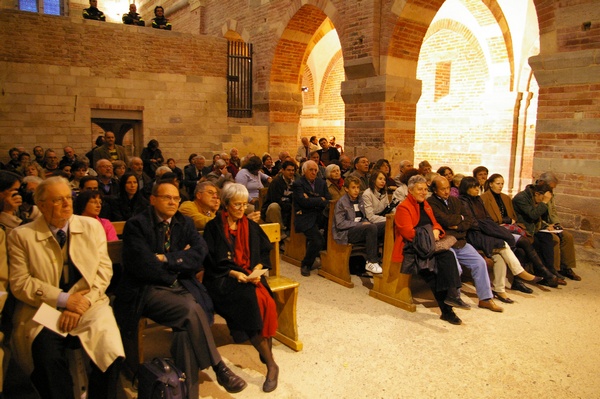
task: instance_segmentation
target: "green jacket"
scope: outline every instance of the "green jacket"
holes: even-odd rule
[[[522,223],[525,227],[528,234],[532,235],[536,233],[541,229],[547,226],[548,212],[548,205],[542,202],[536,204],[532,187],[532,185],[528,185],[525,190],[518,193],[513,199],[513,205],[518,219],[518,223]]]

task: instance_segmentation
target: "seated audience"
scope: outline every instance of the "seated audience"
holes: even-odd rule
[[[72,190],[78,192],[80,184],[81,179],[86,176],[87,168],[83,162],[79,161],[75,161],[71,167],[71,178],[69,182],[70,186]]]
[[[369,161],[367,157],[363,156],[357,156],[354,160],[354,171],[347,176],[355,176],[360,179],[361,185],[361,193],[365,191],[369,186]]]
[[[557,279],[543,263],[531,244],[530,239],[527,234],[521,227],[517,225],[517,216],[514,210],[511,198],[502,192],[504,181],[503,177],[498,174],[492,174],[486,183],[485,192],[481,195],[481,199],[488,214],[496,223],[508,229],[512,234],[516,241],[516,254],[522,264],[527,262],[531,263],[535,274],[544,278],[539,284],[556,288],[559,283]],[[512,288],[521,290],[526,293],[532,293],[531,289],[523,285],[513,284]]]
[[[325,240],[319,229],[327,229],[327,219],[323,213],[323,211],[331,199],[324,180],[317,178],[318,168],[317,164],[313,161],[309,160],[304,163],[302,167],[302,177],[295,180],[292,186],[293,194],[293,201],[296,213],[295,218],[295,232],[302,233],[306,236],[306,253],[304,258],[301,263],[301,274],[304,276],[310,276],[311,269],[316,258],[325,246]]]
[[[420,175],[425,176],[432,171],[432,167],[430,163],[426,160],[422,161],[418,164],[418,170]]]
[[[247,386],[246,382],[232,372],[224,363],[216,347],[210,326],[213,320],[213,304],[204,287],[195,276],[201,271],[208,252],[207,244],[197,230],[192,220],[177,211],[180,199],[178,187],[171,183],[158,181],[153,187],[150,199],[151,206],[144,211],[128,220],[123,231],[123,245],[127,250],[123,252],[124,275],[116,296],[114,307],[116,316],[123,334],[136,334],[139,317],[147,317],[158,323],[173,328],[171,351],[175,363],[187,376],[186,382],[189,398],[199,397],[199,370],[212,366],[219,383],[230,393],[240,392]]]
[[[281,227],[281,240],[285,239],[290,226],[292,207],[292,187],[297,169],[296,164],[292,161],[283,161],[281,172],[273,180],[269,186],[261,210],[261,216],[264,221],[268,223],[279,223]]]
[[[205,264],[204,283],[214,303],[216,312],[224,317],[234,341],[239,343],[249,340],[258,352],[261,360],[267,367],[267,375],[262,387],[264,392],[271,392],[277,388],[279,369],[273,358],[272,347],[272,340],[277,330],[277,308],[264,274],[260,277],[248,277],[252,272],[270,268],[270,253],[272,246],[262,228],[243,214],[249,199],[248,190],[242,184],[229,184],[222,190],[221,199],[224,209],[208,222],[203,236],[209,248],[209,255]]]
[[[64,155],[60,161],[59,166],[62,170],[63,165],[67,164],[71,166],[74,162],[78,160],[78,156],[76,155],[74,150],[73,148],[69,146],[64,146],[63,151]]]
[[[544,219],[548,217],[549,204],[553,196],[551,187],[545,181],[541,181],[536,184],[527,185],[524,190],[516,194],[512,201],[515,212],[517,216],[517,222],[522,225],[529,236],[533,238],[533,246],[535,250],[548,270],[557,277],[557,283],[561,285],[567,285],[563,275],[559,273],[554,266],[554,248],[555,244],[553,236],[555,234],[545,229]]]
[[[411,274],[415,271],[428,283],[441,310],[441,319],[455,325],[462,324],[462,320],[456,315],[452,308],[457,307],[465,309],[470,308],[460,297],[459,289],[461,285],[456,259],[453,253],[446,249],[436,250],[436,245],[446,234],[435,218],[433,211],[426,199],[428,189],[425,179],[422,175],[415,175],[408,180],[409,195],[397,208],[394,221],[395,237],[392,261],[400,263],[402,273]]]
[[[172,172],[176,174],[179,181],[183,183],[184,177],[183,173],[180,168],[176,166],[175,160],[172,158],[168,158],[166,163],[169,168],[170,168]]]
[[[341,176],[344,178],[349,174],[352,172],[352,161],[349,156],[345,155],[341,155],[339,161]]]
[[[468,242],[477,249],[482,251],[486,257],[491,258],[496,262],[503,260],[511,271],[514,277],[512,285],[513,289],[519,289],[523,281],[533,284],[540,282],[543,278],[534,276],[524,270],[515,254],[511,248],[515,248],[515,240],[508,230],[502,228],[495,223],[489,216],[479,195],[479,183],[474,177],[465,177],[461,182],[459,189],[460,194],[459,198],[463,205],[463,210],[476,221],[473,226],[467,237]],[[495,291],[494,296],[504,303],[512,303],[513,301],[500,291]],[[496,252],[500,257],[493,257]]]
[[[479,300],[478,307],[501,313],[503,309],[494,303],[492,290],[490,288],[490,277],[488,273],[486,262],[473,246],[466,241],[467,232],[474,224],[473,218],[467,214],[462,212],[460,199],[450,196],[450,184],[445,176],[437,176],[429,188],[434,192],[428,201],[438,222],[447,234],[455,237],[457,241],[451,248],[461,266],[468,268],[471,272]],[[504,292],[504,281],[506,277],[506,267],[504,263],[498,268],[494,268],[494,289],[498,292]]]
[[[111,214],[109,219],[112,221],[126,221],[135,215],[142,212],[148,207],[149,203],[147,199],[142,194],[139,189],[138,181],[135,175],[129,172],[123,175],[119,182],[119,195],[111,200],[111,207],[110,205]]]
[[[309,159],[313,161],[318,165],[318,169],[317,178],[324,179],[325,179],[325,167],[323,163],[322,163],[320,159],[320,155],[318,151],[315,151],[311,152],[310,157]]]
[[[391,167],[389,161],[386,159],[379,159],[373,167],[373,170],[379,170],[383,172],[386,178],[386,188],[387,192],[392,193],[397,189],[397,184],[395,180],[391,176]]]
[[[404,170],[400,179],[398,187],[394,192],[392,197],[392,201],[400,203],[404,201],[408,195],[408,182],[411,177],[418,174],[418,169],[413,168],[409,168]]]
[[[7,248],[6,245],[6,233],[0,228],[0,291],[3,295],[0,295],[0,315],[1,317],[6,301],[9,287],[8,280]],[[4,339],[4,335],[1,331],[0,334],[0,398],[4,398],[3,393],[3,388],[5,369],[4,365],[5,365],[10,354]]]
[[[558,216],[555,201],[554,191],[552,197],[548,205],[548,211],[543,220],[544,224],[549,231],[558,230],[563,230],[559,233],[553,234],[555,243],[559,242],[558,248],[559,254],[556,254],[557,246],[555,245],[555,269],[560,269],[560,274],[573,280],[577,281],[581,281],[581,277],[575,273],[574,268],[576,268],[576,261],[574,243],[573,237],[571,233],[563,229]],[[545,182],[554,190],[559,182],[555,174],[551,172],[545,172],[540,175],[538,181]]]
[[[330,147],[337,149],[341,156],[342,155],[344,154],[343,146],[337,143],[336,144],[336,140],[335,136],[330,136],[329,139],[329,143]]]
[[[462,180],[465,176],[464,175],[459,173],[460,174],[455,174],[452,180],[451,194],[450,195],[457,198],[459,197],[459,192],[458,187],[460,187],[460,184]]]
[[[261,172],[262,162],[258,156],[251,156],[248,160],[235,176],[235,182],[241,184],[246,187],[249,193],[249,203],[255,206],[258,206],[259,196],[259,192],[264,186],[272,181],[270,177]]]
[[[192,160],[192,165],[188,167],[184,172],[185,177],[183,183],[187,190],[190,198],[192,198],[197,183],[204,181],[207,179],[208,172],[205,171],[205,165],[206,161],[204,156],[200,155],[196,155]]]
[[[364,215],[366,219],[372,223],[385,223],[386,219],[386,214],[395,212],[395,207],[398,205],[399,201],[394,201],[391,205],[389,201],[386,188],[386,177],[384,173],[378,169],[374,169],[369,180],[369,187],[362,195],[361,199],[364,205],[366,214]]]
[[[295,157],[296,161],[300,163],[304,162],[310,158],[310,154],[313,150],[314,151],[311,147],[309,140],[307,137],[302,137],[301,140],[301,145],[298,147],[297,152]]]
[[[458,187],[455,187],[453,182],[454,178],[454,173],[452,169],[447,166],[443,166],[438,169],[436,173],[441,176],[447,179],[449,183],[450,187],[450,195],[454,197],[458,198],[459,194],[458,191]]]
[[[397,186],[400,186],[402,177],[405,172],[410,169],[413,169],[413,163],[408,160],[404,160],[400,162],[399,169],[399,174],[394,177]]]
[[[100,224],[89,218],[73,215],[71,191],[65,178],[51,177],[40,184],[35,193],[35,201],[42,215],[33,222],[15,229],[8,237],[10,280],[11,290],[17,300],[14,316],[14,329],[12,335],[15,360],[29,375],[41,398],[74,398],[72,387],[73,383],[65,350],[80,344],[91,360],[92,371],[89,380],[89,396],[100,398],[116,398],[119,369],[124,352],[119,331],[105,291],[110,282],[112,274],[112,264],[107,251],[106,236]],[[59,310],[58,329],[69,334],[64,337],[31,319],[43,303]]]
[[[488,169],[484,166],[479,166],[474,169],[473,170],[473,176],[477,181],[479,185],[480,196],[485,190],[485,184],[488,178],[488,173],[489,173]]]
[[[43,179],[45,179],[45,172],[43,168],[36,162],[34,161],[30,163],[24,168],[24,176],[34,176],[39,177]]]
[[[80,191],[89,190],[98,191],[99,189],[99,181],[97,177],[93,176],[84,176],[80,181],[80,185],[79,187]]]
[[[118,160],[117,160],[113,162],[113,169],[114,177],[119,180],[120,180],[123,175],[127,170],[127,166],[124,161]]]
[[[118,180],[114,177],[113,166],[110,160],[102,158],[97,161],[96,166],[96,171],[98,175],[97,180],[99,184],[98,188],[102,193],[106,197],[116,197],[119,193],[119,189]]]
[[[335,160],[339,160],[340,153],[335,147],[331,147],[329,142],[324,136],[319,140],[319,144],[322,149],[316,150],[319,154],[320,159],[324,166],[328,165]]]
[[[235,182],[235,181],[232,175],[228,170],[226,161],[221,159],[216,160],[214,170],[209,173],[206,177],[207,180],[211,182],[219,188],[222,188],[226,182]]]
[[[148,142],[147,146],[142,151],[140,157],[143,163],[143,172],[147,174],[150,178],[154,179],[156,169],[162,165],[164,161],[161,150],[159,148],[159,144],[157,140],[153,139]]]
[[[129,161],[129,171],[135,175],[138,180],[139,190],[146,198],[148,198],[152,189],[153,179],[148,175],[144,171],[144,165],[142,159],[139,157],[131,157]]]
[[[56,175],[60,171],[59,166],[59,160],[57,154],[51,149],[47,149],[45,153],[45,167],[44,171],[46,177],[50,177]]]
[[[274,178],[278,173],[278,169],[274,164],[272,158],[270,154],[266,153],[267,154],[264,154],[262,158],[262,162],[263,166],[262,165],[261,171],[268,176]]]
[[[145,22],[141,16],[137,13],[137,9],[136,5],[133,3],[129,5],[129,11],[127,14],[123,14],[122,19],[123,23],[128,25],[145,26]]]
[[[327,187],[331,197],[331,201],[336,201],[340,199],[346,193],[344,189],[344,179],[341,174],[341,170],[339,166],[335,164],[331,164],[326,167],[325,174]]]
[[[197,183],[194,195],[194,201],[185,201],[180,204],[179,210],[182,214],[191,218],[192,219],[197,230],[203,230],[208,222],[214,218],[220,206],[219,191],[215,184],[209,181]]]
[[[115,229],[109,220],[99,217],[102,207],[102,197],[100,193],[101,192],[88,190],[80,193],[75,200],[73,205],[74,213],[77,215],[89,217],[93,218],[99,221],[105,232],[107,241],[114,241],[118,240],[117,234]]]
[[[31,204],[24,203],[21,193],[21,176],[13,172],[7,171],[0,171],[0,227],[6,231],[8,235],[14,228],[32,221],[38,217],[40,213],[37,207]]]
[[[97,8],[97,0],[89,0],[90,7],[83,10],[83,18],[86,19],[101,21],[105,21],[106,19],[104,13]]]
[[[385,223],[372,223],[366,217],[365,206],[361,200],[360,187],[360,182],[355,176],[350,176],[344,182],[344,186],[346,194],[339,199],[335,205],[334,213],[335,217],[332,226],[332,232],[334,240],[339,244],[343,245],[352,244],[361,244],[365,245],[367,256],[365,268],[368,272],[375,274],[382,274],[382,269],[379,263],[380,259],[378,251],[378,244],[383,242],[383,238],[385,230]]]

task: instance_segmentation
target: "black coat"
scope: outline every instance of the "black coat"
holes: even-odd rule
[[[171,286],[177,280],[190,292],[205,311],[210,322],[212,322],[213,306],[204,286],[196,279],[196,275],[202,268],[203,262],[208,252],[208,248],[206,243],[195,227],[192,219],[177,212],[171,220],[171,249],[166,255],[168,262],[162,262],[157,259],[156,254],[164,252],[164,232],[160,230],[154,208],[150,206],[143,212],[129,219],[125,225],[123,235],[123,264],[125,273],[117,291],[114,307],[115,315],[123,332],[131,332],[135,330],[145,304],[145,296],[148,286]]]
[[[229,271],[234,270],[247,274],[242,267],[238,266],[234,261],[234,247],[226,238],[221,213],[217,213],[216,217],[207,223],[203,235],[210,250],[205,262],[205,273],[203,281],[214,303],[216,311],[226,319],[228,327],[236,341],[244,341],[249,338],[244,334],[238,334],[238,332],[249,332],[251,336],[263,328],[262,318],[255,293],[256,287],[252,284],[239,284],[236,279],[229,276]],[[259,263],[263,265],[263,269],[270,269],[270,253],[272,246],[268,238],[260,226],[254,222],[248,219],[249,229],[250,263],[251,270]],[[264,274],[261,278],[261,283],[271,292]]]
[[[325,227],[326,219],[323,214],[323,211],[331,199],[325,180],[316,178],[314,184],[314,191],[307,179],[304,176],[299,179],[295,180],[292,186],[293,194],[293,201],[295,209],[295,232],[303,232],[316,225],[320,227]]]

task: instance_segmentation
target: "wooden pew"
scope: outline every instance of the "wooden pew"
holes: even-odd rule
[[[365,256],[364,251],[364,247],[360,247],[349,244],[343,245],[339,244],[334,240],[332,230],[335,214],[335,205],[338,201],[332,201],[329,205],[329,213],[327,237],[327,249],[320,252],[321,264],[321,268],[318,273],[319,275],[344,286],[348,288],[353,288],[354,284],[351,280],[351,276],[349,268],[349,263],[351,255],[360,255]]]
[[[302,350],[303,345],[298,336],[296,317],[296,313],[299,282],[280,275],[280,256],[279,245],[281,232],[279,223],[261,224],[262,229],[267,235],[273,246],[271,253],[271,264],[272,268],[267,279],[270,287],[275,296],[278,314],[278,329],[275,338],[287,346],[296,351]]]
[[[299,282],[280,275],[280,256],[279,252],[280,230],[279,223],[261,225],[273,246],[271,253],[271,260],[272,268],[267,279],[275,298],[278,314],[278,328],[275,338],[287,346],[296,351],[302,350],[304,344],[299,340],[297,327],[296,314]],[[142,316],[138,322],[137,333],[129,337],[122,335],[126,356],[126,363],[132,373],[136,372],[140,364],[144,362],[144,351],[143,344],[144,330],[150,323],[149,319]],[[113,264],[122,264],[123,240],[108,242],[108,252]]]
[[[374,286],[369,292],[370,296],[411,312],[416,312],[416,307],[412,298],[412,293],[410,288],[411,274],[405,274],[400,272],[401,264],[391,261],[394,242],[394,214],[387,214],[386,219],[383,260],[382,265],[383,273],[380,275],[374,275]]]
[[[284,254],[280,257],[285,261],[299,267],[301,266],[301,263],[305,256],[306,252],[306,236],[302,233],[297,233],[295,230],[295,210],[296,209],[292,208],[291,220],[290,223],[289,236],[285,244],[285,249]]]
[[[111,223],[115,229],[117,236],[121,237],[122,236],[124,227],[126,222],[124,221],[113,221],[115,222],[111,222]]]

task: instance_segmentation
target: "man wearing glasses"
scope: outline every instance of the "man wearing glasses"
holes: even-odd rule
[[[247,386],[246,382],[236,375],[226,366],[217,350],[210,327],[213,320],[213,305],[204,287],[195,276],[202,270],[204,259],[208,252],[207,244],[197,231],[193,220],[177,211],[180,200],[178,187],[171,182],[159,181],[153,187],[150,199],[151,206],[141,213],[128,220],[124,228],[123,239],[124,248],[123,259],[125,273],[115,300],[115,313],[123,334],[137,334],[137,324],[140,317],[144,316],[173,329],[173,340],[171,351],[176,365],[186,374],[189,397],[199,397],[199,370],[212,366],[219,384],[231,393],[239,392]],[[214,188],[208,188],[203,194],[213,191]]]
[[[120,333],[107,297],[105,293],[112,276],[112,264],[107,251],[106,236],[102,226],[92,218],[73,215],[71,191],[67,180],[61,177],[49,177],[36,188],[34,199],[42,215],[30,223],[16,228],[8,237],[10,280],[11,290],[18,301],[15,309],[13,338],[14,356],[20,366],[30,373],[30,378],[42,398],[74,398],[73,385],[65,349],[80,344],[92,361],[92,371],[89,382],[90,396],[102,398],[115,398],[120,360],[124,355]],[[45,327],[32,319],[42,305],[48,305],[49,309],[60,312],[57,325]],[[67,336],[62,336],[53,331],[52,326]]]
[[[197,230],[203,230],[206,224],[215,217],[215,215],[220,205],[219,193],[217,188],[212,182],[202,182],[197,184],[194,193],[194,201],[185,201],[180,205],[179,210],[182,214],[188,216],[192,219]]]

